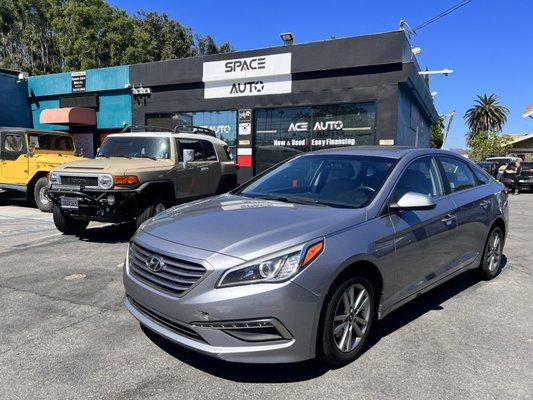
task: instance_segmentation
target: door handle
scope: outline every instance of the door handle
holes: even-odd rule
[[[487,209],[490,204],[490,201],[486,200],[484,200],[479,203],[479,204],[482,208]]]
[[[453,222],[455,220],[456,216],[452,214],[448,214],[440,220],[448,226],[450,226]]]
[[[209,171],[209,167],[202,167],[201,170],[202,172],[206,172]]]

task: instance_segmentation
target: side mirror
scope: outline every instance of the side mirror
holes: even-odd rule
[[[407,192],[396,202],[391,203],[388,207],[392,210],[429,210],[433,209],[437,206],[432,199],[432,198],[424,194],[413,192]]]
[[[194,161],[194,157],[195,151],[192,149],[184,149],[182,153],[183,166],[186,167],[187,163],[193,161]]]

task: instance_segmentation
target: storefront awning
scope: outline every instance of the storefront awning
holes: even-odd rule
[[[71,107],[67,108],[46,109],[41,112],[39,120],[41,124],[71,125],[96,125],[96,113],[94,109],[79,107]]]

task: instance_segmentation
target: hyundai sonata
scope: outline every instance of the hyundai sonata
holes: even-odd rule
[[[495,277],[500,272],[503,246],[508,228],[507,194],[503,186],[472,162],[451,152],[427,149],[350,147],[302,154],[271,168],[230,193],[171,208],[142,225],[130,243],[124,270],[125,306],[141,324],[179,345],[230,361],[261,363],[293,362],[319,357],[335,366],[349,362],[361,352],[375,322],[415,297],[468,269],[477,269],[486,280]]]

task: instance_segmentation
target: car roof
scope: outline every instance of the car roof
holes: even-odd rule
[[[0,131],[19,132],[29,132],[42,133],[46,133],[62,135],[70,136],[71,135],[67,132],[50,130],[37,129],[24,127],[18,127],[0,126]]]
[[[171,138],[194,139],[198,139],[205,140],[222,145],[227,145],[227,143],[215,137],[198,133],[170,132],[147,131],[145,132],[132,132],[116,133],[108,135],[107,137],[160,137]]]
[[[320,150],[309,153],[305,153],[299,156],[314,155],[312,154],[329,155],[346,155],[369,156],[399,159],[409,155],[414,157],[420,155],[443,155],[459,157],[464,157],[459,154],[446,150],[427,148],[421,148],[397,146],[351,146],[349,147],[344,147]]]

